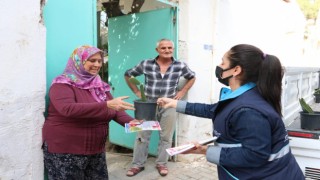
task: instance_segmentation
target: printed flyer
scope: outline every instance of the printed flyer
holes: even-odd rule
[[[125,126],[125,131],[126,133],[130,133],[139,131],[150,130],[161,130],[161,129],[160,125],[158,121],[144,121],[144,122],[140,124],[141,123],[136,124],[130,123],[126,123]]]
[[[182,153],[183,152],[187,151],[193,148],[194,147],[195,147],[193,143],[188,143],[190,144],[187,144],[171,148],[166,149],[167,153],[171,156]],[[199,141],[198,143],[202,145],[214,142],[217,138],[215,135],[214,137],[213,137]]]

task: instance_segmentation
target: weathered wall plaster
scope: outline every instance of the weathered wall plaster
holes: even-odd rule
[[[1,55],[0,78],[0,140],[1,144],[0,153],[0,180],[15,179],[43,179],[43,157],[41,149],[41,130],[44,119],[43,114],[45,105],[46,79],[45,67],[46,69],[46,54],[45,29],[40,16],[42,8],[40,6],[43,1],[37,0],[20,1],[18,0],[0,0],[0,49]]]
[[[179,2],[179,58],[188,64],[192,70],[196,72],[196,80],[194,85],[189,91],[187,99],[188,101],[193,102],[210,103],[211,92],[214,91],[214,80],[212,80],[212,69],[214,64],[213,59],[213,44],[214,20],[213,5],[214,1],[210,0],[194,1],[196,0],[184,0]],[[178,145],[180,145],[191,141],[204,139],[211,136],[212,132],[212,124],[210,119],[199,118],[181,114],[179,114],[177,140]],[[182,161],[192,161],[197,158],[197,156],[191,155],[182,155],[177,158]]]

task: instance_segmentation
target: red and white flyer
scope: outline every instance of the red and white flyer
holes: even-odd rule
[[[193,143],[189,143],[187,144],[171,148],[166,149],[167,153],[171,156],[182,153],[183,152],[187,151],[193,148],[194,147],[195,147]],[[202,145],[214,142],[217,138],[218,137],[214,136],[213,137],[199,141],[198,143]]]

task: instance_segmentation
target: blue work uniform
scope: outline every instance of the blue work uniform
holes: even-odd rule
[[[275,110],[260,94],[254,83],[248,83],[233,91],[226,88],[222,89],[220,95],[220,101],[215,104],[188,103],[183,101],[178,101],[177,112],[183,113],[195,116],[207,118],[211,118],[213,123],[213,135],[219,137],[214,145],[208,146],[206,156],[208,161],[218,165],[218,171],[219,179],[227,180],[230,179],[270,179],[274,180],[281,179],[299,180],[305,179],[301,170],[290,150],[288,135],[284,124],[280,115]]]

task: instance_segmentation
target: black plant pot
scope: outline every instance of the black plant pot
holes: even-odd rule
[[[156,115],[157,105],[156,101],[151,101],[143,102],[140,100],[135,100],[134,103],[135,110],[134,114],[136,119],[141,120],[156,120]]]
[[[316,94],[314,95],[315,97],[315,103],[320,103],[320,94]]]
[[[320,112],[315,111],[314,114],[307,113],[303,112],[300,112],[301,125],[301,129],[314,130],[320,130]]]

